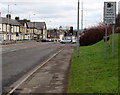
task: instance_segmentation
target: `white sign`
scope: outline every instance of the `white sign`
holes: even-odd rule
[[[115,24],[116,18],[116,2],[104,2],[104,23],[107,24]]]

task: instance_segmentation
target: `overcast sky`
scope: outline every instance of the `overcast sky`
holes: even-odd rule
[[[69,26],[73,26],[75,30],[77,26],[77,4],[78,0],[23,0],[25,1],[19,0],[3,0],[5,1],[0,1],[0,8],[1,16],[4,17],[5,17],[8,12],[8,5],[10,5],[9,8],[9,10],[12,16],[12,20],[13,19],[17,16],[21,17],[19,18],[22,19],[29,19],[34,22],[35,21],[42,22],[46,22],[48,28],[59,28],[59,26],[64,26],[62,27]],[[83,10],[84,18],[83,20],[84,24],[84,28],[90,27],[98,24],[98,23],[103,21],[103,12],[104,2],[108,2],[105,0],[83,0]],[[115,0],[113,1],[117,2],[117,13],[118,11],[118,4],[119,0]],[[81,20],[81,6],[80,8],[80,22]],[[81,4],[81,0],[80,0],[80,4]],[[113,0],[108,0],[111,1]]]

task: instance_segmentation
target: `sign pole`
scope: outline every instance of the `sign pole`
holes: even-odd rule
[[[114,57],[114,30],[115,32],[114,27],[116,20],[116,2],[104,2],[104,23],[107,24],[112,24],[112,57]],[[106,53],[107,51],[107,33],[105,38],[106,40],[105,39],[106,45]],[[107,52],[106,55],[107,57]],[[106,29],[105,31],[107,31]]]
[[[76,56],[79,57],[79,48],[80,44],[79,39],[79,0],[78,1],[78,10],[77,15],[78,13],[77,22],[77,45],[76,52]]]
[[[114,57],[114,33],[115,29],[114,31],[114,25],[112,25],[112,57]]]
[[[104,37],[105,43],[105,57],[106,59],[108,55],[107,52],[107,47],[108,49],[107,44],[107,24],[104,26],[106,26],[105,29],[105,39]]]

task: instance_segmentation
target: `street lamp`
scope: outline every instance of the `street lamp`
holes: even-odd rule
[[[82,7],[81,10],[81,29],[83,32],[83,0],[82,0],[81,7]]]
[[[33,23],[33,39],[34,41],[35,29],[35,20]],[[32,14],[35,16],[37,14]]]
[[[79,39],[79,0],[78,0],[78,4],[77,17],[77,41],[76,45],[77,43],[76,52],[76,56],[79,57],[79,48],[80,44]]]
[[[7,39],[10,40],[11,40],[11,34],[9,33],[11,33],[10,29],[11,31],[10,24],[10,19],[11,17],[9,9],[10,11],[10,6],[12,6],[8,4],[8,12],[7,16],[8,20],[8,34],[9,34]],[[16,5],[15,3],[14,5]]]
[[[120,13],[120,0],[118,3],[118,13]]]

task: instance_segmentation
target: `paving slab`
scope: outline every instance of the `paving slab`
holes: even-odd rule
[[[68,46],[61,52],[52,59],[46,63],[43,67],[38,70],[20,86],[19,87],[14,93],[66,93],[67,89],[67,83],[69,67],[71,62],[71,59],[73,54],[74,46],[70,45],[66,45]]]

